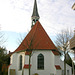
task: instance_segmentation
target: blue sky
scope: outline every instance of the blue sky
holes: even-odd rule
[[[6,46],[7,50],[13,51],[17,48],[19,44],[17,43],[18,39],[19,37],[20,39],[20,34],[23,36],[21,37],[25,36],[26,36],[26,35],[29,31],[31,27],[31,17],[33,9],[34,1],[35,0],[0,0],[0,23],[1,29],[5,34],[5,38],[7,38],[7,41],[5,45],[3,46]],[[54,41],[55,39],[56,34],[60,33],[61,29],[65,29],[67,28],[73,30],[74,30],[75,26],[75,11],[71,8],[75,1],[75,0],[37,0],[38,11],[40,16],[40,20],[39,20],[42,25],[52,40]]]

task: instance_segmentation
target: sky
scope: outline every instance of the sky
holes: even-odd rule
[[[13,51],[17,49],[16,48],[20,45],[18,43],[18,39],[21,37],[25,37],[30,30],[31,28],[31,18],[33,10],[34,0],[0,0],[0,26],[1,30],[5,35],[4,34],[5,39],[7,39],[6,43],[3,45],[5,46],[7,50]],[[75,0],[37,0],[38,11],[40,18],[40,20],[39,20],[41,24],[49,36],[52,40],[54,43],[55,37],[58,33],[60,33],[61,30],[64,29],[68,28],[69,30],[71,29],[73,31],[75,27],[75,11],[71,8],[72,6],[75,2]]]

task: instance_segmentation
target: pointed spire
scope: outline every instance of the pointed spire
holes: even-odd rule
[[[35,0],[34,5],[32,17],[37,16],[35,17],[39,17],[37,6],[37,4],[36,0]]]
[[[32,21],[32,26],[30,27],[34,27],[33,26],[36,22],[37,21],[38,21],[40,17],[39,16],[38,11],[37,4],[36,0],[35,0],[34,5],[32,16],[31,15]]]

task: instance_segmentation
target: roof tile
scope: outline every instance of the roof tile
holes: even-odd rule
[[[29,49],[35,49],[40,50],[38,49],[45,50],[54,50],[52,49],[56,50],[57,50],[57,49],[51,40],[42,26],[38,20],[36,23],[27,35],[24,39],[20,45],[15,51],[16,52]]]
[[[59,70],[61,69],[60,65],[55,65],[56,69]]]
[[[24,67],[26,69],[30,68],[29,67],[29,64],[25,64]],[[31,65],[30,66],[31,68]]]

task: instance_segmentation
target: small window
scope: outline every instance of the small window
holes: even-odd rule
[[[41,54],[39,54],[37,60],[37,67],[38,69],[42,69],[43,71],[44,67],[44,56]]]
[[[19,70],[22,70],[22,55],[20,55],[19,64]]]
[[[67,75],[69,75],[69,70],[67,70]]]

